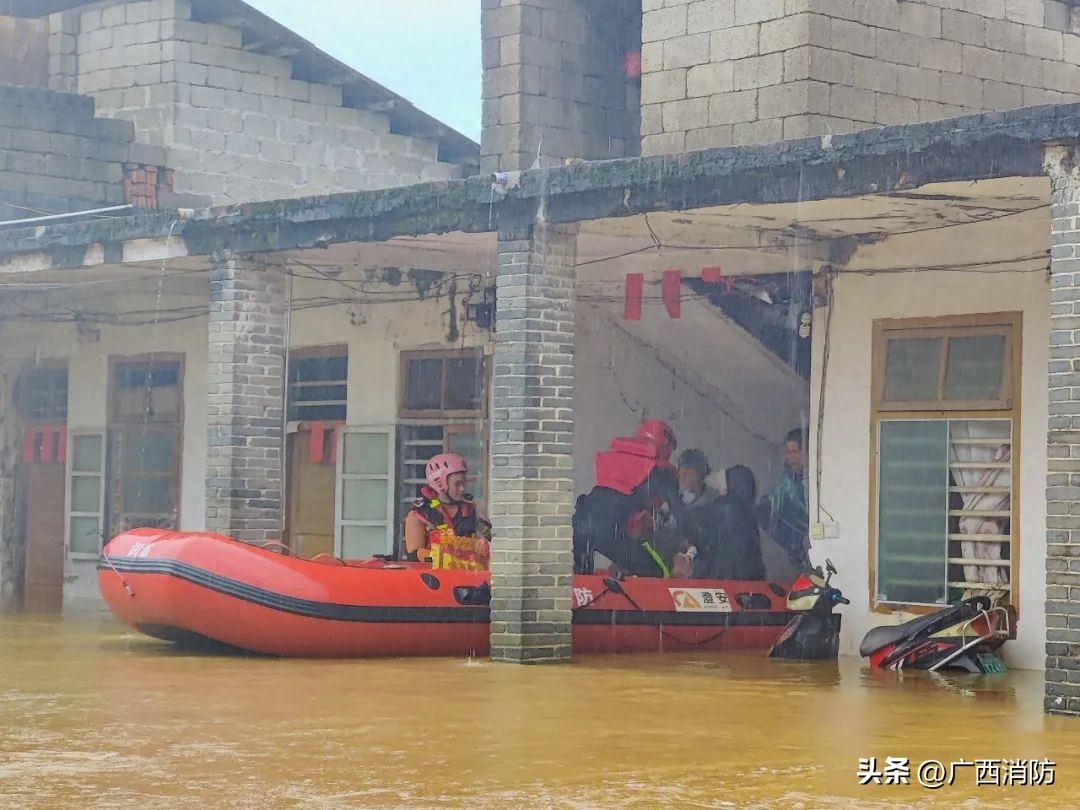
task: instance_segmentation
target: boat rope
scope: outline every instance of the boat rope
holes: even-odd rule
[[[288,545],[278,541],[267,541],[257,546],[259,548],[268,549],[272,547],[277,547],[281,549],[285,552],[285,556],[296,556]],[[321,552],[310,558],[297,557],[297,559],[313,562],[322,558],[327,557],[335,560],[343,566],[349,565],[341,558],[329,553]]]
[[[615,593],[606,587],[589,600],[586,602],[571,609],[576,612],[592,605],[605,595],[609,593]]]
[[[108,565],[118,577],[124,589],[125,589],[129,596],[133,598],[135,594],[120,572],[115,566],[108,555],[103,552],[101,556]]]
[[[695,641],[688,641],[671,634],[671,632],[665,629],[661,621],[656,626],[661,636],[684,646],[703,646],[719,639],[726,633],[730,626],[726,626],[707,638]],[[643,613],[647,612],[641,606],[626,593],[617,579],[611,578],[604,578],[605,590],[587,604],[590,604],[605,593],[614,593],[622,596],[637,610]]]

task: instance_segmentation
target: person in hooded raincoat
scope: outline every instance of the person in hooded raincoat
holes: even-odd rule
[[[684,509],[684,528],[688,529],[688,544],[693,539],[695,554],[691,577],[730,580],[764,580],[765,573],[755,512],[756,482],[751,471],[743,466],[734,466],[724,472],[723,492],[710,485],[711,469],[705,456],[699,449],[685,451],[679,462],[680,493]]]

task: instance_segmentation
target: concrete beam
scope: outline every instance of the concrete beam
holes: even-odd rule
[[[396,236],[464,232],[528,233],[537,216],[551,224],[734,204],[781,203],[882,194],[942,182],[1043,175],[1044,144],[1076,141],[1080,126],[1080,103],[993,112],[955,119],[870,130],[847,135],[641,158],[591,162],[505,175],[496,184],[490,175],[368,192],[246,204],[201,210],[174,228],[190,255],[205,255],[224,248],[245,252],[267,252],[359,241],[383,241]],[[163,214],[0,232],[0,255],[59,251],[165,236],[177,215]]]
[[[0,253],[0,275],[52,270],[63,270],[130,263],[146,263],[186,257],[190,255],[185,242],[174,234],[106,242],[96,242],[86,245],[39,244],[39,251],[22,253]]]

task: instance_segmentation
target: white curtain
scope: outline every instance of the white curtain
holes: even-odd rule
[[[1003,420],[950,421],[949,457],[951,463],[986,464],[1011,463],[1011,422]],[[986,588],[968,589],[964,596],[987,595],[995,605],[1009,593],[1007,589],[993,586],[1010,584],[1008,566],[971,564],[963,566],[965,582],[986,584]],[[975,467],[951,470],[957,486],[969,488],[1011,488],[1011,468]],[[977,492],[962,493],[963,512],[1009,512],[1011,508],[1010,493]],[[1007,518],[974,515],[959,518],[959,535],[999,535],[1005,532]],[[1005,542],[961,541],[961,555],[966,560],[1004,560]],[[955,440],[980,440],[974,444]]]

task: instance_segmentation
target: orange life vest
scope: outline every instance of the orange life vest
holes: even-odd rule
[[[415,500],[410,514],[418,514],[427,529],[427,547],[418,553],[418,559],[430,561],[434,569],[488,570],[490,550],[488,541],[479,535],[481,519],[470,497],[457,504],[457,514],[451,514],[449,507],[440,501],[436,492],[425,486],[421,491],[421,497]]]

